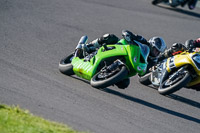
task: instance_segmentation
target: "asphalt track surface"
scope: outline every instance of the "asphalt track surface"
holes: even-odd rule
[[[200,129],[200,92],[183,88],[179,91],[169,96],[165,96],[159,95],[155,89],[141,85],[138,81],[136,76],[131,78],[131,84],[127,89],[121,90],[114,87],[110,87],[100,90],[93,88],[87,83],[72,77],[65,76],[59,72],[58,67],[59,60],[73,51],[79,39],[83,35],[88,35],[90,41],[101,36],[105,33],[113,33],[120,37],[122,29],[127,29],[148,39],[153,36],[159,35],[165,39],[168,46],[170,46],[175,42],[184,42],[188,39],[194,39],[200,36],[199,32],[200,12],[199,7],[192,11],[185,8],[180,8],[174,9],[165,5],[153,6],[150,0],[48,0],[0,0],[0,102],[6,104],[13,105],[18,105],[23,108],[29,109],[32,113],[50,120],[66,123],[75,129],[82,131],[88,131],[98,133],[199,133]]]

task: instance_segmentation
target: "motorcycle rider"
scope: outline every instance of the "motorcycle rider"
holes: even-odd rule
[[[170,48],[164,52],[159,55],[158,60],[158,61],[162,61],[164,59],[180,53],[186,50],[190,50],[189,51],[197,47],[200,47],[200,38],[195,39],[197,40],[187,40],[185,43],[185,45],[180,43],[174,43],[171,48]]]
[[[198,1],[199,0],[188,0],[184,1],[181,5],[182,7],[185,6],[185,5],[188,1],[188,7],[191,11],[192,10],[195,8]]]
[[[173,7],[177,7],[175,6],[179,5],[179,3],[182,3],[180,5],[183,7],[187,4],[188,4],[188,8],[191,10],[193,10],[195,8],[198,1],[199,0],[153,0],[152,3],[154,5],[158,4],[156,3],[165,2],[169,2],[169,4]]]
[[[153,37],[148,41],[143,37],[140,35],[133,34],[133,33],[127,30],[123,30],[122,32],[122,36],[131,43],[134,41],[137,41],[148,46],[150,49],[150,53],[148,57],[148,63],[147,70],[157,62],[157,59],[158,55],[166,49],[166,45],[164,41],[161,37]],[[114,44],[119,45],[121,44],[117,42],[120,40],[116,35],[112,34],[106,34],[99,38],[98,38],[87,44],[78,44],[75,51],[75,57],[81,57],[86,51],[86,53],[90,53],[95,51],[104,44]],[[130,83],[130,79],[128,78],[117,83],[118,88],[124,89],[127,88]]]
[[[168,49],[164,51],[166,52],[161,53],[159,56],[157,62],[158,60],[158,62],[163,60],[164,59],[175,55],[183,52],[186,50],[193,51],[195,48],[200,47],[200,38],[195,39],[197,40],[188,40],[184,43],[186,44],[176,43],[175,43]],[[167,78],[169,73],[168,72],[166,68],[165,71],[164,70],[162,80],[166,79]],[[200,50],[197,51],[200,52]],[[161,80],[160,82],[162,82]]]

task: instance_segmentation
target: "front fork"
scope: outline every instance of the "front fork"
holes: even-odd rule
[[[168,80],[172,81],[176,80],[176,77],[177,79],[180,75],[184,75],[185,73],[186,67],[183,67],[181,68],[176,72],[171,75],[170,76],[168,72],[166,69],[161,79],[160,84],[161,85],[168,77]]]
[[[114,60],[114,63],[113,63],[107,67],[108,69],[112,71],[116,69],[118,66],[123,65],[125,64],[120,60],[118,58],[115,62]]]
[[[104,61],[105,65],[103,69],[101,69],[102,72],[107,71],[107,72],[110,71],[108,72],[115,71],[119,66],[124,65],[126,65],[120,60],[118,59],[111,64],[112,65],[107,66],[106,60],[105,63]]]
[[[184,74],[185,70],[185,68],[183,67],[181,68],[175,73],[171,75],[170,74],[169,80],[171,80],[171,81],[176,79],[177,78],[179,77],[177,76]]]

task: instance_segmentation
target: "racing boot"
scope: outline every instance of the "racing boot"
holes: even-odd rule
[[[114,44],[118,42],[119,40],[119,38],[113,34],[104,34],[103,36],[94,40],[87,45],[89,46],[93,45],[96,49],[97,48],[101,47],[104,43],[107,44]]]
[[[198,0],[190,0],[188,3],[188,8],[191,10],[193,10],[195,7]]]

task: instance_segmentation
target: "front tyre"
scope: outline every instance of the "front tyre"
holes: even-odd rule
[[[191,80],[191,77],[189,72],[186,69],[183,73],[173,80],[167,79],[163,82],[161,84],[159,88],[158,89],[159,93],[163,95],[168,95],[173,93],[177,91],[183,87],[187,85],[187,82],[188,84]]]
[[[74,56],[73,52],[72,54],[71,54],[68,56],[62,59],[59,63],[59,70],[61,73],[71,76],[69,75],[74,75],[72,63],[71,65],[71,62]]]
[[[121,65],[123,66],[119,66],[116,70],[112,71],[107,71],[102,69],[104,69],[103,67],[98,73],[93,76],[90,82],[91,86],[95,87],[96,88],[103,88],[107,87],[111,85],[113,85],[118,82],[122,80],[128,75],[128,71],[126,67],[127,66]]]

